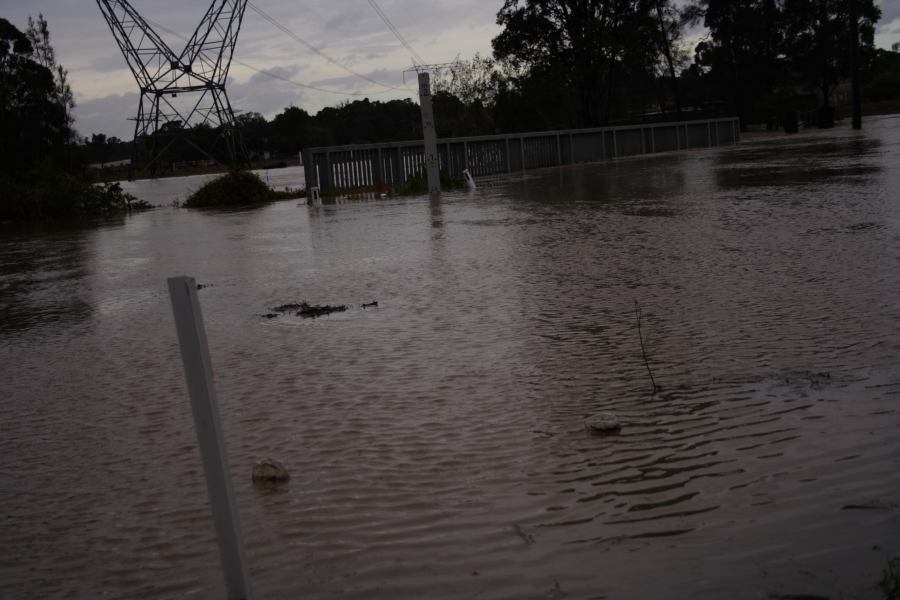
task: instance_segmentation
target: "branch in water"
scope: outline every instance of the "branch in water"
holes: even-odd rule
[[[642,312],[641,308],[637,300],[634,300],[635,308],[635,314],[642,355],[652,386],[652,393],[656,393],[659,389],[655,381],[649,362],[646,352],[641,328]]]

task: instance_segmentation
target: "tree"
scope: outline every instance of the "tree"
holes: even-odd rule
[[[269,124],[261,114],[257,112],[246,112],[236,116],[236,121],[241,133],[245,145],[250,156],[253,157],[262,155],[269,150]]]
[[[435,73],[432,82],[435,93],[446,92],[460,100],[463,104],[468,105],[478,102],[484,105],[491,105],[497,92],[499,74],[495,68],[495,61],[491,58],[482,56],[478,53],[470,60],[457,60],[445,70],[440,70]]]
[[[783,40],[784,34],[782,6],[778,0],[701,0],[694,10],[698,18],[702,16],[710,38],[697,45],[695,60],[706,72],[723,97],[728,97],[733,110],[741,119],[742,126],[751,120],[767,117],[767,110],[784,70]]]
[[[609,120],[612,110],[612,90],[634,75],[651,71],[658,50],[654,44],[646,44],[645,39],[654,39],[657,28],[648,0],[506,0],[497,17],[497,23],[504,29],[492,41],[494,56],[497,60],[510,62],[515,68],[522,69],[526,79],[536,79],[543,86],[554,85],[555,102],[542,103],[542,108],[558,109],[561,98],[564,105],[572,105],[573,125],[594,126]],[[523,91],[526,86],[521,79],[517,84]]]
[[[68,71],[56,63],[54,50],[50,42],[49,24],[40,12],[36,22],[32,17],[28,16],[28,26],[25,34],[33,48],[33,59],[52,73],[54,78],[56,101],[64,108],[70,137],[74,139],[75,133],[72,127],[74,120],[72,112],[75,107],[74,94],[68,81]]]
[[[820,105],[826,112],[831,110],[831,94],[838,83],[851,75],[851,29],[850,17],[852,0],[785,0],[786,34],[786,50],[793,73],[820,94]],[[882,13],[872,0],[855,0],[859,19],[859,48],[858,55],[860,66],[864,68],[871,63],[875,55],[874,40],[874,28]]]
[[[670,79],[677,117],[681,120],[682,112],[681,96],[679,92],[676,68],[678,60],[676,46],[680,37],[684,22],[682,13],[672,0],[654,0],[654,5],[658,26],[658,33],[659,47],[664,60]],[[661,106],[661,110],[665,111],[665,107]]]
[[[71,138],[70,118],[67,113],[65,100],[60,95],[51,70],[40,62],[41,47],[36,50],[26,35],[5,19],[0,19],[0,138],[3,142],[0,146],[0,170],[19,176],[43,159],[61,156],[61,149]]]

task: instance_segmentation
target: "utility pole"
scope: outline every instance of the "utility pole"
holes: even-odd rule
[[[429,194],[440,194],[440,187],[439,156],[437,149],[437,139],[433,111],[430,76],[427,71],[418,72],[419,94],[425,151],[425,161]]]
[[[860,130],[862,126],[861,93],[860,74],[859,55],[859,29],[857,0],[850,0],[850,27],[851,47],[850,52],[852,108],[852,128],[855,130]]]

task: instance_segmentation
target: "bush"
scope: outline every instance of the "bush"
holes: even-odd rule
[[[45,163],[19,180],[0,176],[0,220],[41,220],[108,216],[150,209],[151,205],[123,191],[118,183],[93,184]]]
[[[208,182],[191,194],[185,202],[185,206],[192,208],[252,204],[266,202],[275,199],[269,187],[256,175],[248,171],[232,171]]]

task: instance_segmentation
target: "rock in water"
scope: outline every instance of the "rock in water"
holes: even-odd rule
[[[280,483],[288,481],[290,477],[287,471],[283,465],[277,461],[266,459],[254,466],[252,476],[253,483]]]
[[[618,433],[621,429],[621,424],[617,417],[611,413],[598,413],[585,418],[584,424],[586,428],[590,433],[600,435]]]

